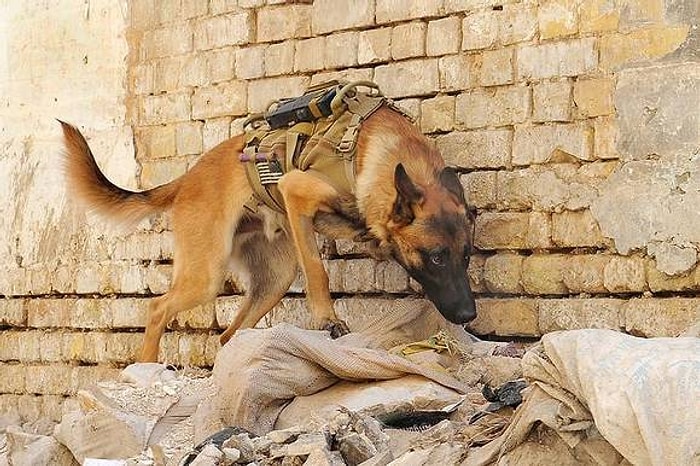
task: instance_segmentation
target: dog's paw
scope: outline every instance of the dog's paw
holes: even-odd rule
[[[347,334],[350,333],[349,328],[345,322],[341,320],[333,320],[328,322],[323,326],[323,330],[329,331],[332,339],[335,339]]]

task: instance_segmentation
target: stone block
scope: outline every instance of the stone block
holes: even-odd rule
[[[325,55],[324,62],[325,68],[344,68],[353,66],[357,64],[358,45],[359,33],[355,32],[347,32],[330,35],[326,37],[325,48]]]
[[[133,67],[134,84],[134,93],[137,95],[153,94],[155,90],[155,64],[152,62],[142,64],[138,64]]]
[[[486,257],[475,253],[473,253],[470,257],[469,265],[467,270],[471,289],[475,293],[484,293],[488,291],[483,277],[484,273],[484,268]]]
[[[581,117],[586,118],[613,114],[615,110],[613,102],[614,82],[612,78],[600,78],[594,79],[576,80],[573,89],[573,99],[578,113]]]
[[[455,96],[444,95],[429,99],[423,100],[421,104],[421,118],[420,122],[422,132],[427,133],[442,131],[448,131],[452,130],[454,123]]]
[[[564,121],[571,121],[571,116],[572,88],[571,83],[566,80],[552,82],[544,82],[533,85],[533,120],[537,122]]]
[[[200,53],[205,57],[206,65],[206,80],[203,80],[203,84],[213,84],[234,79],[235,69],[235,64],[237,49],[230,47],[213,50]]]
[[[593,130],[587,124],[583,123],[528,126],[516,126],[513,142],[513,165],[524,165],[563,162],[589,161],[593,160],[592,153]]]
[[[312,32],[315,34],[324,34],[352,28],[371,26],[374,22],[375,4],[375,0],[362,0],[350,2],[342,0],[317,0],[313,2],[312,21]]]
[[[543,79],[555,77],[575,76],[594,71],[597,65],[598,56],[595,46],[596,38],[584,38],[560,42],[547,43],[538,45],[524,46],[516,50],[516,57],[518,78],[522,80],[535,79]]]
[[[668,291],[679,292],[695,291],[700,289],[700,268],[696,267],[694,269],[682,274],[674,275],[667,274],[661,271],[655,260],[651,259],[646,261],[646,277],[650,291],[655,293]]]
[[[185,20],[208,14],[208,6],[197,0],[169,0],[158,4],[159,8],[154,8],[157,14],[157,18],[159,23],[183,22]]]
[[[202,131],[203,123],[198,121],[193,122],[186,122],[175,125],[175,138],[176,154],[181,156],[188,155],[196,155],[201,154],[203,149],[202,136]]]
[[[604,270],[604,285],[611,293],[642,292],[646,290],[645,269],[643,258],[638,257],[614,256],[606,266]]]
[[[618,6],[605,0],[589,0],[582,3],[579,8],[580,28],[581,33],[589,33],[617,31],[620,17],[620,10]]]
[[[0,377],[0,393],[5,394],[11,393],[18,394],[26,393],[25,384],[25,380],[26,366],[18,364],[12,364],[0,363],[0,373],[2,373],[2,377]],[[4,411],[0,410],[4,414],[8,414]]]
[[[250,12],[239,12],[209,17],[200,20],[195,23],[194,40],[194,46],[196,50],[206,50],[235,45],[243,45],[251,42],[253,25],[253,18]]]
[[[311,85],[315,84],[327,82],[331,80],[343,80],[347,81],[372,80],[373,72],[372,68],[349,68],[346,69],[334,71],[314,73],[311,78]]]
[[[537,14],[537,8],[528,4],[505,4],[502,11],[492,11],[499,16],[499,31],[498,33],[501,44],[508,45],[532,40],[537,32],[538,25]]]
[[[187,170],[188,164],[186,159],[179,157],[169,159],[149,161],[142,162],[141,180],[144,187],[149,188],[164,184],[184,174]],[[80,293],[87,293],[107,290],[103,280],[97,272],[98,271],[88,268],[78,270],[78,275],[76,281],[76,291]]]
[[[237,48],[235,62],[235,75],[237,79],[244,80],[259,78],[265,75],[265,54],[266,46],[248,46],[248,47]]]
[[[204,88],[196,89],[192,97],[192,117],[196,119],[203,119],[234,115],[242,115],[246,114],[247,87],[245,81],[230,81],[230,82]]]
[[[616,144],[619,136],[618,131],[617,124],[614,117],[602,117],[594,119],[594,147],[593,151],[596,159],[618,159],[620,156],[617,150]]]
[[[477,318],[467,325],[470,330],[479,335],[518,336],[539,336],[538,321],[537,301],[530,299],[484,299],[477,299]]]
[[[495,172],[491,171],[476,171],[468,173],[462,177],[462,183],[465,187],[465,193],[467,204],[471,207],[479,209],[485,209],[494,208],[496,201],[497,178]]]
[[[619,331],[624,328],[624,317],[623,306],[626,301],[615,299],[549,299],[539,301],[539,327],[542,334],[562,330],[569,330],[591,328],[608,329]]]
[[[396,26],[392,29],[391,40],[391,55],[394,60],[399,60],[407,58],[420,57],[425,55],[425,41],[427,27],[425,22],[412,22]]]
[[[288,4],[290,5],[271,6],[257,10],[257,38],[258,42],[264,42],[279,41],[289,39],[310,37],[311,33],[311,21],[312,5],[300,4]]]
[[[139,123],[143,125],[155,125],[173,122],[186,121],[190,119],[190,98],[189,94],[179,93],[181,94],[165,94],[153,96],[145,96],[139,99],[138,103],[139,117]]]
[[[290,74],[294,69],[294,63],[295,43],[292,41],[287,41],[275,44],[272,44],[266,48],[264,60],[265,60],[265,72],[266,76],[274,76],[282,74]]]
[[[387,96],[395,98],[424,95],[428,95],[435,92],[439,86],[438,64],[437,59],[419,59],[399,62],[378,66],[375,70],[375,81]]]
[[[598,224],[589,209],[577,211],[567,211],[552,214],[552,240],[555,246],[567,248],[576,247],[601,247],[605,245],[605,242]]]
[[[602,36],[599,43],[600,55],[600,66],[605,70],[618,70],[633,64],[646,62],[666,56],[681,47],[689,35],[689,26],[685,25],[671,26],[656,25],[634,30],[626,34],[614,34]]]
[[[504,49],[484,51],[482,55],[482,61],[479,81],[482,86],[492,86],[508,84],[512,84],[514,77],[514,53],[512,49],[504,48]]]
[[[564,283],[563,276],[564,271],[568,269],[567,256],[562,254],[539,254],[526,257],[523,261],[522,276],[522,285],[526,293],[534,295],[562,295],[568,293],[568,289]]]
[[[354,259],[343,261],[344,265],[342,280],[342,291],[348,293],[360,293],[373,291],[376,283],[375,272],[375,268],[376,262],[371,259]]]
[[[426,54],[429,56],[437,56],[458,53],[460,49],[461,31],[461,22],[458,16],[452,16],[429,22],[428,25],[426,39]]]
[[[27,310],[25,306],[25,300],[21,299],[15,299],[5,298],[0,300],[0,327],[24,327],[27,323]]]
[[[474,55],[449,55],[451,56],[441,57],[439,61],[439,71],[440,89],[443,91],[452,91],[469,89],[476,86],[479,73],[477,69],[477,62]]]
[[[235,12],[240,10],[240,8],[256,8],[264,5],[266,0],[210,0],[209,5],[209,10],[211,14],[217,15],[225,13]]]
[[[288,97],[300,96],[308,85],[308,78],[301,76],[267,78],[250,82],[248,88],[248,112],[253,113],[263,111],[272,100]]]
[[[208,351],[208,342],[209,336],[206,334],[182,334],[178,340],[178,360],[180,365],[190,367],[196,367],[213,366],[214,360],[212,357],[212,353]]]
[[[517,254],[506,253],[504,254],[497,254],[486,259],[483,271],[483,277],[488,291],[495,293],[518,294],[523,292],[521,281],[521,277],[523,257]]]
[[[317,37],[298,41],[296,43],[294,62],[294,70],[303,72],[320,70],[324,68],[326,37]]]
[[[498,129],[496,130],[479,130],[460,132],[456,131],[435,138],[436,145],[448,164],[466,168],[501,168],[509,166],[512,141],[512,129]]]
[[[546,248],[550,246],[550,219],[546,214],[538,213],[521,213],[517,212],[503,213],[492,213],[486,212],[477,216],[475,232],[475,246],[482,250],[505,249],[533,249]]]
[[[391,57],[391,37],[393,28],[389,27],[360,31],[358,39],[358,62],[360,65],[372,63],[387,62]]]
[[[537,13],[538,17],[539,31],[541,39],[548,39],[564,37],[573,35],[577,33],[579,28],[579,13],[580,3],[574,0],[551,0],[539,6]]]
[[[567,266],[562,272],[562,277],[564,284],[570,293],[603,294],[607,294],[608,292],[604,285],[604,271],[610,259],[609,255],[580,254],[570,256],[567,262]]]
[[[157,58],[180,55],[190,52],[193,48],[193,30],[187,25],[179,24],[162,28],[146,31],[143,35],[141,42],[141,57],[145,60],[151,60]]]
[[[675,337],[700,320],[700,300],[693,298],[671,298],[663,299],[643,298],[630,300],[624,305],[625,327],[626,331],[634,335],[649,337]]]
[[[486,10],[487,11],[479,11],[468,15],[463,19],[462,26],[462,42],[461,46],[462,50],[475,50],[489,48],[495,44],[498,40],[499,26],[498,17],[495,12]]]
[[[504,126],[520,123],[526,120],[530,114],[531,102],[530,89],[525,86],[509,86],[486,90],[479,90],[457,96],[455,117],[457,128],[478,128],[486,126]]]
[[[419,18],[438,16],[444,0],[376,0],[376,22],[379,24],[390,22],[396,22]]]
[[[378,290],[390,293],[399,293],[406,292],[408,289],[409,278],[407,273],[400,265],[393,261],[383,261],[375,264],[375,283]]]
[[[205,122],[202,133],[203,137],[203,148],[205,152],[213,148],[230,137],[230,128],[231,118],[226,117],[222,118],[210,119]]]
[[[176,125],[159,125],[140,128],[136,132],[137,156],[147,159],[167,158],[176,155]]]

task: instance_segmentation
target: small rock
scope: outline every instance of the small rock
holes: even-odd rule
[[[373,457],[378,453],[377,449],[368,437],[364,434],[353,432],[337,439],[339,446],[338,448],[347,464],[352,466],[357,465]]]
[[[232,436],[222,443],[222,448],[234,448],[240,451],[240,455],[239,462],[244,463],[256,460],[255,459],[255,446],[253,441],[248,434],[238,434]]]
[[[359,465],[360,466],[385,466],[389,464],[394,460],[394,456],[391,450],[386,450],[381,452],[369,459]]]
[[[167,369],[165,365],[157,363],[136,363],[128,366],[119,374],[119,381],[131,383],[144,388],[148,388],[157,382],[169,382],[176,379],[176,375],[174,371]]]
[[[272,445],[270,448],[270,457],[275,458],[293,456],[307,456],[317,449],[329,449],[329,440],[325,433],[310,433],[306,434],[301,434],[295,442],[283,445]]]
[[[303,431],[300,426],[295,426],[287,429],[271,431],[265,435],[271,441],[278,444],[282,444],[289,443],[296,440]]]
[[[190,466],[217,466],[225,454],[220,450],[213,444],[207,444],[197,456],[190,464]]]
[[[235,448],[223,448],[223,452],[227,460],[228,460],[235,463],[236,462],[240,459],[241,455],[241,451]]]
[[[336,451],[330,451],[327,449],[320,449],[312,451],[311,453],[303,464],[303,466],[346,466],[340,453]]]

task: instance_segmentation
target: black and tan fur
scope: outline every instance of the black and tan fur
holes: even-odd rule
[[[135,221],[166,210],[171,212],[175,243],[172,289],[151,302],[141,356],[142,361],[157,361],[160,339],[168,322],[179,312],[213,300],[218,292],[229,267],[247,284],[244,302],[229,327],[221,336],[221,343],[227,342],[237,329],[252,327],[280,301],[294,279],[299,265],[306,280],[306,293],[314,328],[334,328],[343,331],[333,309],[328,280],[314,236],[315,230],[331,237],[373,241],[382,252],[398,261],[423,287],[428,297],[449,321],[463,323],[475,318],[475,305],[466,275],[471,242],[469,217],[461,185],[454,171],[447,167],[434,146],[402,115],[388,108],[381,108],[364,122],[359,136],[356,163],[356,196],[341,196],[333,186],[309,173],[295,170],[284,175],[278,184],[286,206],[286,216],[263,209],[256,215],[243,208],[253,194],[239,157],[244,145],[244,136],[231,138],[203,155],[194,167],[181,177],[161,186],[142,192],[131,192],[112,184],[99,169],[83,136],[71,125],[62,122],[66,151],[66,168],[68,187],[74,197],[104,216],[119,221]]]

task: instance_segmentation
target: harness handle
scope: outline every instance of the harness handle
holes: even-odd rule
[[[331,103],[331,109],[333,112],[335,114],[341,111],[343,100],[346,95],[357,87],[360,86],[366,87],[371,89],[370,94],[376,96],[381,96],[382,94],[377,84],[371,81],[360,80],[362,81],[357,81],[351,82],[343,86],[336,94]]]

